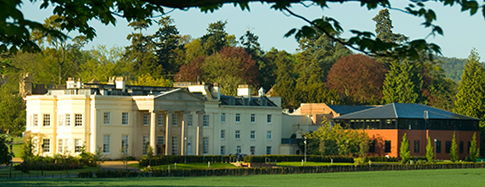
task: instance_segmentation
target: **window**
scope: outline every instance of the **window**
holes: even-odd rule
[[[267,116],[267,123],[272,123],[272,116],[273,115],[269,114]]]
[[[203,137],[203,154],[205,155],[209,154],[209,138],[207,137]]]
[[[188,137],[190,138],[187,138],[187,154],[190,155],[192,154],[192,142],[191,144],[192,137]]]
[[[240,123],[240,115],[238,112],[235,117],[235,119],[236,123]]]
[[[372,140],[369,146],[369,153],[375,153],[377,141],[376,140]]]
[[[445,148],[445,153],[450,153],[451,145],[451,141],[446,141]]]
[[[192,127],[193,125],[193,115],[189,114],[187,117],[187,125],[188,127]]]
[[[122,152],[124,153],[128,153],[128,146],[129,146],[128,142],[129,138],[128,140],[128,135],[122,135],[121,145],[122,147]]]
[[[235,139],[238,140],[240,139],[240,130],[236,130],[235,133]]]
[[[45,153],[49,153],[50,151],[50,139],[43,139],[43,146],[42,144],[43,152]]]
[[[251,140],[255,140],[255,131],[253,130],[251,131],[250,132],[250,138]]]
[[[70,152],[70,139],[65,139],[64,147],[65,153],[69,154]]]
[[[147,146],[149,139],[149,137],[147,136],[143,136],[143,142],[142,140],[143,145],[142,145],[143,147],[142,152],[143,150],[143,155],[146,155],[147,153],[147,148],[148,144]]]
[[[75,126],[77,127],[82,126],[83,119],[82,118],[82,114],[75,114]]]
[[[178,115],[176,113],[172,113],[172,126],[178,126]]]
[[[110,153],[110,135],[104,135],[103,142],[103,153]]]
[[[441,153],[441,141],[436,141],[436,146],[435,144],[436,148],[436,153]]]
[[[71,122],[70,124],[71,120],[70,114],[65,114],[65,116],[66,126],[70,126]]]
[[[80,139],[75,139],[75,153],[80,153],[81,152],[82,144],[82,140]]]
[[[471,144],[471,143],[469,140],[467,143],[467,153],[468,155],[470,150]]]
[[[163,126],[164,125],[165,115],[161,113],[159,113],[157,117],[157,122],[158,126]]]
[[[267,140],[271,140],[272,138],[272,132],[271,131],[267,131]]]
[[[251,155],[254,155],[255,153],[255,146],[250,146],[250,151]]]
[[[43,117],[43,126],[50,126],[50,114],[44,114]]]
[[[459,143],[459,153],[463,153],[464,151],[464,143],[465,142],[461,141]]]
[[[103,117],[104,121],[103,119],[105,125],[109,125],[110,123],[110,112],[104,112],[104,119]]]
[[[220,149],[220,153],[221,155],[225,155],[225,146],[221,146]]]
[[[225,139],[225,130],[221,130],[221,139]]]
[[[266,149],[266,154],[268,155],[272,154],[272,147],[271,146],[267,146]]]
[[[164,136],[157,136],[157,145],[165,145],[165,143]]]
[[[225,113],[221,113],[221,122],[224,123],[225,123],[226,119],[226,117]]]
[[[256,122],[255,115],[256,114],[251,114],[251,119],[250,117],[251,123],[255,123]]]
[[[128,120],[129,122],[129,117],[127,112],[123,112],[122,115],[122,125],[128,125],[129,124]]]
[[[150,113],[144,112],[143,115],[143,125],[145,126],[149,126],[150,124]]]
[[[58,126],[62,126],[64,122],[64,115],[58,115]]]
[[[209,115],[203,115],[203,127],[209,127]]]
[[[33,114],[33,126],[38,126],[38,114]]]
[[[38,142],[37,138],[34,137],[32,141],[33,150],[33,154],[34,152],[36,154],[38,151]]]
[[[176,136],[172,136],[172,155],[177,155],[178,151],[178,138]]]
[[[385,143],[385,148],[384,152],[386,153],[390,153],[391,151],[391,141],[390,140],[386,140]]]
[[[420,151],[420,144],[419,146],[420,141],[418,140],[414,140],[414,151],[415,153],[419,153]]]
[[[57,145],[58,152],[59,154],[63,154],[63,139],[58,139],[58,147]]]
[[[237,154],[241,154],[241,146],[237,146],[236,151]]]

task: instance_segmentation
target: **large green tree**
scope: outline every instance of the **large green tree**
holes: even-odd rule
[[[400,148],[400,152],[399,154],[401,159],[401,163],[405,164],[409,161],[410,157],[409,140],[407,140],[407,133],[404,133],[403,137],[402,135],[402,140]]]
[[[276,77],[275,85],[272,87],[273,91],[273,96],[280,96],[282,100],[282,108],[286,108],[293,109],[299,107],[295,99],[294,92],[295,94],[295,85],[296,85],[294,73],[294,68],[295,60],[294,56],[290,54],[285,51],[280,51],[276,54],[276,58],[274,58],[274,62],[277,68],[275,73],[277,78]]]
[[[450,160],[454,163],[455,162],[458,160],[458,152],[456,140],[455,133],[453,135],[452,142],[449,155],[450,156]]]
[[[240,6],[242,10],[249,10],[249,3],[254,0],[240,1],[217,0],[201,1],[186,0],[176,1],[165,0],[151,1],[144,0],[138,1],[124,1],[118,0],[101,2],[96,0],[74,1],[43,0],[40,6],[41,9],[53,6],[53,14],[65,17],[66,22],[61,26],[68,31],[78,30],[92,40],[96,35],[95,30],[90,24],[90,20],[97,20],[104,24],[116,24],[116,15],[128,21],[148,19],[168,9],[176,8],[184,10],[194,7],[198,7],[205,12],[218,10],[223,4],[230,3]],[[30,41],[30,29],[39,29],[44,33],[48,33],[60,39],[65,39],[66,35],[51,29],[44,28],[38,23],[24,18],[19,6],[27,1],[17,0],[0,1],[1,12],[0,17],[0,42],[0,52],[10,51],[15,53],[18,49],[39,51],[39,46]],[[406,44],[388,43],[381,40],[376,40],[370,32],[362,31],[351,31],[354,35],[347,39],[331,38],[335,41],[366,53],[375,53],[389,48],[392,55],[417,57],[417,51],[423,49],[429,51],[440,52],[440,48],[436,45],[427,43],[424,39],[417,39]],[[271,4],[273,9],[284,12],[302,19],[310,25],[327,34],[343,30],[337,20],[320,18],[312,21],[291,11],[291,4],[303,3],[302,1],[288,0],[280,1],[257,1]],[[392,7],[413,16],[422,18],[424,27],[429,28],[432,34],[443,34],[442,29],[434,23],[437,17],[434,11],[420,1],[410,1],[407,5],[400,7],[396,6]],[[471,15],[481,12],[485,15],[484,7],[476,1],[441,0],[437,1],[444,6],[451,5],[460,6],[462,11],[469,11]],[[370,10],[374,9],[391,7],[390,0],[377,0],[375,1],[360,1],[361,6]],[[292,29],[285,36],[289,36],[293,34],[297,37],[308,36],[317,32],[307,25],[297,29]],[[313,1],[313,3],[324,8],[331,7],[330,2],[336,2],[333,0],[325,0],[321,1]],[[342,3],[348,3],[354,1],[338,0]]]
[[[383,104],[394,103],[426,103],[426,99],[422,94],[421,90],[423,86],[423,80],[421,71],[422,69],[420,63],[412,63],[408,60],[398,61],[397,60],[391,63],[390,69],[384,80],[383,93]]]
[[[207,33],[203,36],[200,39],[204,52],[205,55],[210,55],[217,52],[223,48],[224,47],[231,47],[236,45],[236,40],[234,35],[229,35],[225,30],[225,26],[226,28],[227,21],[216,21],[218,22],[210,23],[207,29]]]
[[[156,33],[151,36],[151,40],[154,44],[155,48],[155,52],[158,58],[157,63],[161,65],[164,69],[166,74],[174,74],[178,72],[180,66],[183,64],[185,55],[184,50],[184,44],[181,36],[172,19],[168,16],[161,18],[158,23],[160,27]]]

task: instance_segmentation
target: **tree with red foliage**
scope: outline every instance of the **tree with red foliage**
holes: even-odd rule
[[[201,71],[201,67],[205,59],[204,55],[196,58],[189,63],[181,66],[179,72],[175,75],[174,80],[178,82],[197,82],[199,79],[202,73]]]
[[[356,54],[340,58],[331,68],[328,74],[326,86],[335,90],[348,99],[350,99],[348,102],[355,104],[378,104],[382,97],[382,86],[387,71],[383,64],[378,62],[374,59],[361,54]]]
[[[207,82],[217,82],[223,89],[221,90],[223,94],[230,95],[235,95],[238,84],[248,84],[254,88],[259,85],[258,78],[258,66],[255,60],[252,59],[250,55],[246,52],[244,48],[238,47],[223,47],[219,52],[207,57],[201,67],[202,73],[201,80]]]

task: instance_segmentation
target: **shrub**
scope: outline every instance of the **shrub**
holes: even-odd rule
[[[86,171],[84,172],[79,172],[78,174],[78,178],[93,178],[94,173],[90,171]]]
[[[228,163],[234,160],[235,156],[215,156],[217,155],[211,156],[204,155],[200,156],[196,156],[192,155],[188,156],[175,156],[169,155],[167,156],[154,156],[151,160],[151,166],[163,165],[167,164],[178,163],[184,163],[185,161],[188,163],[203,163],[207,162],[218,163]],[[147,157],[143,157],[140,161],[139,163],[140,167],[144,167],[148,166],[150,161],[149,161]]]
[[[304,159],[304,155],[264,155],[262,156],[247,156],[244,158],[244,162],[249,163],[254,163],[277,162],[291,162],[300,161]],[[338,162],[353,163],[354,161],[353,157],[341,156],[331,156],[311,155],[307,155],[307,161],[322,162],[331,162],[332,158],[334,162]]]
[[[368,162],[369,160],[373,162],[399,162],[399,159],[396,157],[377,156],[367,156],[363,158],[364,163],[365,162]]]

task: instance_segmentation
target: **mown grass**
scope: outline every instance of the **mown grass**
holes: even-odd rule
[[[451,186],[482,186],[485,182],[485,169],[449,169],[445,170],[382,171],[368,172],[356,172],[334,173],[310,174],[269,175],[235,176],[213,177],[176,177],[124,178],[80,179],[76,178],[64,179],[52,179],[10,180],[5,180],[1,181],[2,186],[10,186],[14,187],[19,186],[337,186],[335,187],[344,186],[391,186],[395,187],[406,186],[444,187]]]
[[[328,162],[305,162],[304,161],[303,166],[323,166],[332,165],[332,163]],[[277,166],[302,166],[302,162],[279,162],[278,161]],[[354,165],[354,163],[333,163],[333,165]]]
[[[87,171],[96,171],[100,169],[99,167],[84,167],[83,169],[67,170],[50,171],[46,170],[43,171],[44,175],[50,175],[54,174],[55,175],[62,174],[66,174],[66,172],[72,174],[76,174],[80,172]],[[14,170],[12,167],[12,174],[19,175],[23,174],[24,175],[29,175],[36,176],[34,175],[39,175],[43,172],[40,170],[29,170],[29,174],[24,173],[23,173],[19,170]],[[3,175],[8,175],[10,172],[10,168],[8,167],[6,168],[0,169],[0,176]]]
[[[23,147],[24,144],[23,143],[21,144],[14,144],[12,147],[14,153],[14,157],[16,158],[20,158],[21,156],[21,154]]]

